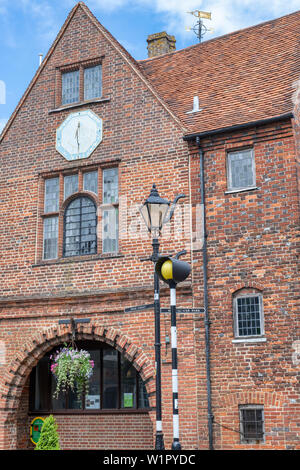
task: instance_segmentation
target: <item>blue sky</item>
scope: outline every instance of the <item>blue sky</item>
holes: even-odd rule
[[[197,43],[197,39],[193,32],[186,31],[186,27],[191,26],[196,22],[196,18],[186,12],[197,9],[212,12],[212,21],[206,20],[207,27],[213,28],[213,32],[206,35],[208,39],[287,14],[300,9],[300,0],[272,0],[268,2],[263,0],[132,0],[86,0],[86,4],[99,20],[136,59],[143,59],[147,57],[146,39],[149,34],[165,30],[170,34],[176,35],[178,49]],[[0,131],[13,111],[37,69],[39,61],[39,53],[46,54],[71,9],[78,2],[71,0],[0,0]],[[5,86],[5,96],[2,95]]]

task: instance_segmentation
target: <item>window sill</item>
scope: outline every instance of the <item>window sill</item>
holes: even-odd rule
[[[54,113],[66,110],[84,106],[86,105],[100,103],[109,102],[110,100],[110,98],[106,97],[108,98],[103,97],[105,98],[97,98],[76,103],[69,104],[63,105],[58,108],[53,109],[48,111],[48,114]]]
[[[232,194],[242,192],[251,191],[259,189],[258,187],[254,186],[252,187],[250,187],[237,189],[225,191],[225,194]]]
[[[61,265],[71,263],[83,262],[88,261],[93,261],[109,259],[118,258],[123,258],[124,256],[123,254],[119,253],[108,253],[106,254],[90,255],[74,257],[61,258],[50,260],[44,260],[32,265],[33,269],[35,267],[37,267],[60,264]]]
[[[250,337],[246,338],[239,338],[232,340],[232,343],[258,343],[265,342],[267,341],[266,337]]]

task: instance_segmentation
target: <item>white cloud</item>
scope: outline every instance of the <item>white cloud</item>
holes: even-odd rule
[[[160,14],[164,28],[171,34],[179,36],[183,39],[188,39],[192,33],[186,32],[185,26],[191,26],[197,22],[196,18],[186,12],[198,9],[212,13],[212,21],[207,20],[205,24],[215,30],[213,36],[224,34],[287,14],[297,10],[300,8],[299,0],[291,0],[287,2],[284,0],[273,0],[269,2],[262,0],[188,0],[181,1],[173,0],[87,0],[87,4],[92,10],[96,10],[108,12],[116,11],[121,8],[125,8],[132,9],[137,7],[149,9],[153,11],[153,13]],[[209,39],[210,35],[205,37]]]
[[[6,124],[8,120],[8,118],[0,118],[0,135],[2,131]]]

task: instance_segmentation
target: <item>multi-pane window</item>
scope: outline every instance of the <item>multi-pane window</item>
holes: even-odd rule
[[[71,195],[77,192],[78,192],[78,174],[74,174],[76,175],[68,175],[64,177],[64,199],[66,199]]]
[[[45,260],[49,259],[53,259],[57,258],[57,252],[58,230],[58,219],[57,215],[52,217],[44,218],[44,234],[43,253],[43,257]]]
[[[70,104],[78,102],[80,98],[79,95],[79,70],[74,70],[76,71],[66,72],[62,74],[62,104]]]
[[[58,215],[46,215],[52,213],[52,214],[57,212],[59,207],[59,178],[55,177],[56,178],[50,178],[45,180],[44,205],[44,212],[45,216],[43,226],[43,258],[44,260],[57,258],[58,227]]]
[[[80,196],[69,203],[65,211],[64,224],[64,251],[63,253],[65,257],[97,253],[97,213],[95,203],[88,197]]]
[[[42,215],[43,221],[43,259],[47,260],[64,257],[96,254],[101,252],[106,253],[118,253],[118,168],[114,167],[101,170],[93,168],[74,171],[72,174],[64,174],[63,170],[57,176],[44,179],[44,200],[43,204],[44,210]],[[97,227],[100,208],[102,216],[102,240],[97,241]]]
[[[241,441],[246,443],[253,442],[257,443],[264,440],[264,411],[263,406],[259,405],[242,405],[239,410],[240,414],[240,423]]]
[[[118,168],[112,168],[103,170],[103,177],[102,218],[103,252],[105,253],[118,251]]]
[[[45,186],[44,207],[44,212],[46,213],[57,212],[59,207],[59,179],[60,178],[56,177],[54,178],[50,178],[45,180]]]
[[[86,191],[90,191],[96,194],[98,194],[98,171],[92,171],[90,172],[85,172],[83,175],[83,189]]]
[[[84,100],[88,100],[102,96],[102,80],[101,65],[96,66],[90,67],[84,69]]]
[[[90,379],[88,394],[83,397],[82,401],[78,401],[76,394],[70,390],[65,393],[61,393],[57,398],[52,398],[56,387],[56,380],[50,371],[50,357],[54,351],[48,353],[45,357],[40,360],[37,365],[32,371],[30,378],[30,410],[38,412],[49,412],[67,410],[93,410],[110,409],[114,410],[121,409],[131,410],[144,409],[149,407],[149,402],[145,386],[138,373],[131,363],[119,352],[103,343],[86,342],[88,343],[78,343],[76,347],[88,350],[94,363],[93,373]]]
[[[264,334],[263,327],[262,297],[263,296],[259,295],[252,294],[250,295],[237,296],[234,300],[235,333],[236,337],[245,337],[260,336]]]
[[[235,190],[251,188],[255,187],[256,181],[255,172],[255,168],[254,153],[253,149],[243,150],[244,151],[229,152],[227,155],[227,168],[228,186],[228,190]]]
[[[62,72],[62,78],[61,83],[62,87],[61,94],[61,105],[76,103],[85,100],[90,100],[96,98],[100,98],[102,95],[102,68],[101,63],[90,67],[78,66],[77,70]]]

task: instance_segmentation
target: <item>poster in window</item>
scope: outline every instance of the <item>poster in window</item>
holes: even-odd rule
[[[88,409],[99,409],[100,407],[100,395],[87,395],[86,400],[85,408]]]
[[[127,408],[132,408],[133,406],[133,393],[124,393],[124,406],[125,408],[129,407]]]

